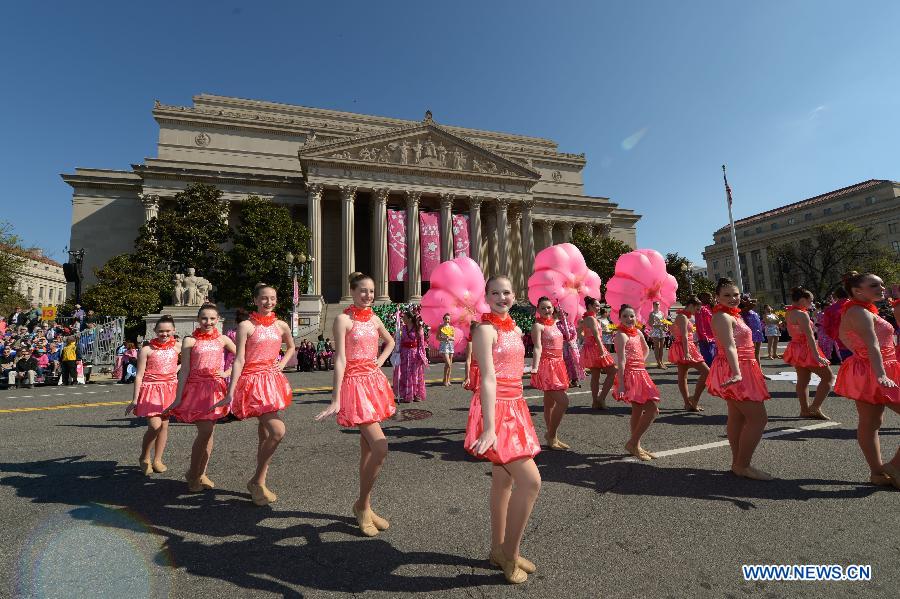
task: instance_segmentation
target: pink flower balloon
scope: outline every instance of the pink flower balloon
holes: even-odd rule
[[[480,320],[481,315],[488,312],[489,308],[485,302],[485,280],[479,265],[468,257],[462,256],[440,263],[431,274],[430,287],[423,297],[421,303],[421,318],[431,329],[430,340],[435,347],[438,343],[437,332],[442,325],[444,314],[449,313],[454,332],[454,343],[456,351],[461,351],[466,347],[471,320]]]
[[[564,243],[547,247],[536,255],[534,271],[528,281],[528,296],[531,303],[536,305],[540,297],[544,296],[548,297],[565,311],[570,322],[574,325],[585,311],[584,298],[589,296],[599,299],[601,295],[601,280],[597,273],[588,269],[583,256],[575,245],[568,243]]]
[[[616,264],[614,277],[607,281],[605,298],[611,309],[611,317],[615,322],[619,321],[619,309],[622,304],[628,304],[634,307],[639,321],[643,323],[648,322],[654,300],[658,301],[663,315],[667,314],[670,306],[675,303],[677,282],[673,276],[667,273],[665,261],[661,254],[651,249],[639,249],[620,256]]]

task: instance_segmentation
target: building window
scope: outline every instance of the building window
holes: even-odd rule
[[[795,224],[796,220],[794,217],[792,217],[788,219],[788,225],[791,225]]]
[[[726,243],[726,237],[722,237],[719,239],[719,243],[723,243],[722,244]]]
[[[45,291],[45,287],[41,286],[39,288],[39,300],[42,301],[44,300]]]
[[[762,233],[762,228],[761,226],[757,226],[755,230],[755,231],[757,234]]]
[[[849,203],[844,203],[843,207],[844,211],[850,211],[852,208],[852,204],[848,202]]]
[[[893,223],[888,223],[888,233],[892,234],[896,234],[897,232],[897,227],[898,223],[896,222],[891,222]]]
[[[716,275],[718,279],[718,275],[719,261],[717,260],[716,259],[713,263],[714,270],[716,271],[717,275]]]
[[[825,215],[829,215],[832,213],[832,209],[830,208],[824,208],[823,213]]]
[[[778,228],[778,224],[774,222],[770,225],[771,230],[774,230]]]
[[[865,201],[867,205],[871,205],[875,203],[876,199],[875,196],[869,196],[865,198]]]
[[[812,220],[813,217],[811,213],[806,213],[804,216],[804,220],[807,221]]]
[[[899,255],[900,253],[900,241],[895,240],[891,242],[892,249],[893,248]]]
[[[731,258],[726,258],[725,261],[725,266],[726,268],[731,266]]]

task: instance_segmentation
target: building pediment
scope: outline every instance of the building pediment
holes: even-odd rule
[[[540,173],[446,130],[427,117],[423,123],[391,131],[372,134],[321,144],[309,143],[299,150],[298,156],[304,169],[311,164],[331,164],[347,166],[379,166],[388,170],[409,171],[435,170],[469,174],[475,176],[496,177],[534,182],[541,178]]]

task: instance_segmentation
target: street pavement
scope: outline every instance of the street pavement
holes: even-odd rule
[[[219,426],[209,471],[217,489],[190,495],[183,479],[194,431],[189,425],[173,424],[166,456],[170,471],[147,478],[138,473],[137,459],[144,422],[123,414],[133,388],[115,384],[0,391],[0,521],[3,541],[0,545],[0,596],[56,598],[345,597],[364,593],[368,596],[591,598],[596,597],[897,597],[900,568],[900,491],[873,487],[855,439],[854,403],[832,395],[824,407],[834,423],[800,419],[791,382],[770,381],[768,436],[757,449],[755,464],[779,478],[770,482],[747,481],[729,475],[724,402],[704,394],[702,415],[681,412],[674,370],[649,369],[662,394],[661,415],[646,435],[644,445],[661,456],[650,464],[629,460],[621,449],[627,437],[628,408],[616,404],[604,413],[592,411],[586,389],[572,389],[572,404],[559,434],[572,448],[571,452],[543,451],[536,459],[544,481],[521,551],[539,567],[524,585],[512,587],[485,561],[489,547],[489,465],[469,458],[462,445],[470,395],[459,386],[429,385],[427,402],[402,405],[404,420],[384,423],[391,451],[375,492],[375,507],[392,525],[374,539],[360,536],[350,509],[357,490],[358,432],[312,419],[330,400],[330,373],[290,373],[296,401],[284,414],[288,432],[270,471],[269,484],[280,499],[265,509],[253,505],[244,486],[254,470],[256,422],[232,422]],[[872,566],[871,582],[744,582],[741,564],[859,564]],[[885,455],[892,456],[900,439],[899,415],[887,411],[882,436]],[[525,388],[539,435],[543,435],[540,392]],[[766,374],[791,370],[783,364],[763,361]],[[428,378],[439,379],[439,368],[432,366]]]

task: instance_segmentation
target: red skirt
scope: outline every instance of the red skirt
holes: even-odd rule
[[[553,354],[549,355],[542,353],[536,372],[532,373],[531,378],[531,386],[536,389],[547,391],[567,390],[570,383],[567,368],[561,352],[558,356]]]
[[[783,358],[786,363],[795,367],[811,369],[825,366],[817,361],[815,356],[812,355],[805,337],[801,340],[791,340],[784,352]],[[817,357],[826,358],[816,343]]]
[[[162,412],[172,404],[176,398],[178,382],[176,377],[172,377],[172,380],[164,381],[144,381],[141,386],[134,412],[135,416],[146,417],[151,417],[160,416]]]
[[[475,455],[470,448],[483,432],[483,422],[480,391],[476,391],[472,398],[467,424],[464,445],[467,452],[479,459],[486,459],[497,465],[507,464],[519,460],[532,458],[540,452],[540,444],[532,422],[528,406],[523,397],[521,381],[508,381],[497,379],[497,399],[495,405],[495,430],[497,437],[497,450],[489,449],[483,454]]]
[[[900,404],[900,387],[888,388],[879,385],[870,364],[868,358],[854,353],[852,356],[843,361],[839,369],[834,389],[835,393],[849,399],[878,405],[893,404]],[[889,360],[884,362],[884,366],[887,376],[896,382],[900,383],[900,363],[896,360]]]
[[[767,389],[764,376],[758,363],[753,356],[747,357],[739,357],[739,366],[742,380],[727,387],[721,386],[724,382],[731,378],[732,374],[726,358],[723,352],[719,352],[713,360],[706,383],[707,390],[710,394],[726,400],[747,401],[755,401],[760,402],[770,399],[770,395]]]
[[[236,385],[231,410],[237,418],[244,419],[282,410],[289,406],[292,402],[292,389],[284,374],[274,366],[270,364],[259,366],[252,364],[246,364]]]
[[[379,422],[389,419],[396,413],[396,407],[393,391],[388,380],[382,371],[370,360],[350,360],[347,364],[340,389],[340,407],[337,417],[338,424],[345,427],[351,427]]]
[[[583,345],[581,352],[581,364],[583,368],[590,369],[596,368],[603,369],[614,365],[615,362],[612,354],[604,349],[592,343]]]
[[[672,341],[668,354],[668,361],[673,364],[690,365],[696,364],[704,361],[703,357],[696,343],[692,340],[687,341],[689,350],[687,357],[685,355],[682,341]]]
[[[617,401],[622,401],[627,403],[644,404],[649,401],[660,402],[660,395],[658,390],[647,371],[643,368],[628,368],[626,364],[624,376],[625,384],[625,388],[624,395],[621,395],[621,381],[617,373],[614,383],[614,396]]]
[[[480,374],[480,370],[477,362],[473,360],[470,364],[468,379],[464,382],[464,389],[471,391],[477,390],[479,384]]]
[[[210,408],[225,397],[227,390],[226,382],[216,373],[205,373],[199,372],[195,375],[193,370],[184,386],[182,393],[182,402],[172,413],[180,422],[189,423],[206,420],[217,420],[227,415],[229,411],[228,406],[220,406],[210,412]]]

